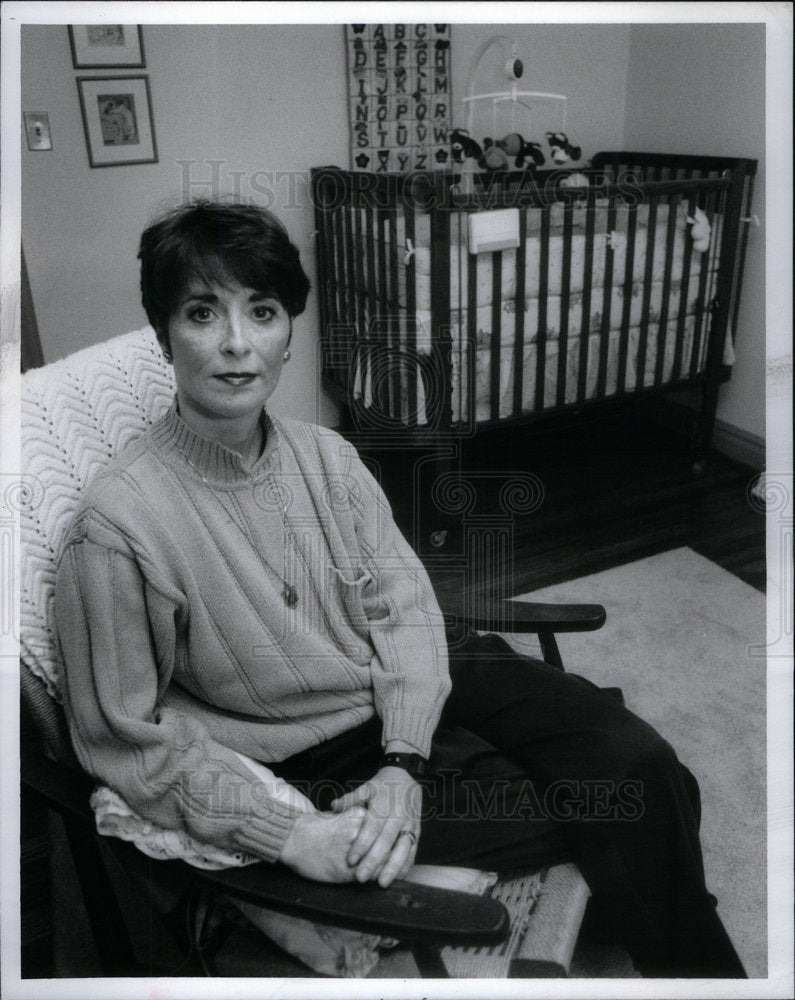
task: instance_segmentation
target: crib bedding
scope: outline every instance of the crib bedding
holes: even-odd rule
[[[714,285],[719,265],[720,216],[713,216],[711,245],[704,253],[693,249],[686,206],[674,205],[672,220],[668,204],[658,205],[651,234],[649,205],[636,207],[630,283],[626,280],[631,229],[628,207],[615,209],[609,232],[607,205],[596,204],[590,226],[585,206],[570,209],[569,234],[563,235],[566,224],[562,205],[550,208],[546,256],[546,295],[541,299],[542,242],[540,209],[525,212],[523,321],[521,325],[523,373],[520,397],[522,413],[581,401],[580,336],[589,336],[584,400],[633,389],[676,380],[691,373],[694,331],[700,326],[699,303],[705,300],[703,284]],[[474,403],[476,422],[514,415],[519,251],[509,250],[476,258],[474,322],[470,317],[468,285],[472,258],[466,247],[466,226],[460,222],[451,227],[450,279],[450,329],[452,341],[451,398],[453,422],[470,420],[468,394],[470,357],[475,356]],[[412,240],[406,237],[404,219],[397,213],[391,224],[395,230],[369,245],[375,260],[387,261],[390,244],[406,247],[406,253],[390,259],[388,294],[397,309],[392,321],[400,347],[427,356],[431,351],[431,259],[428,217],[419,217]],[[425,385],[419,371],[408,366],[400,372],[399,400],[392,394],[391,407],[408,423],[426,424]],[[495,315],[493,261],[499,260],[499,385],[496,413],[492,400],[492,365]],[[367,407],[373,403],[373,378],[366,349],[359,353],[353,395]],[[539,328],[544,305],[544,401],[536,400]],[[618,386],[620,328],[628,327],[623,385]],[[695,371],[701,371],[706,363],[706,337],[700,337]],[[566,331],[565,376],[559,376],[559,338]],[[565,245],[569,245],[567,295],[563,296]],[[733,363],[732,340],[727,335],[724,363]],[[657,371],[657,354],[661,344],[665,353],[661,376]],[[638,375],[641,342],[645,357],[642,380]],[[610,254],[612,258],[612,280],[605,289]],[[604,362],[599,362],[603,337],[608,344]],[[413,298],[415,312],[409,317],[406,306]],[[603,387],[599,386],[599,369],[604,368]]]
[[[584,396],[580,396],[581,337],[567,338],[562,398],[559,389],[560,341],[551,338],[544,343],[543,399],[540,408],[537,396],[537,369],[540,351],[536,341],[525,342],[522,352],[521,409],[525,413],[598,398],[600,370],[604,367],[604,384],[600,395],[610,395],[656,385],[659,344],[663,344],[662,382],[670,382],[690,371],[693,360],[695,322],[692,316],[687,318],[682,329],[679,359],[676,352],[678,327],[676,322],[668,322],[665,337],[646,338],[643,378],[638,380],[642,331],[639,326],[630,327],[627,333],[627,350],[623,378],[619,386],[621,331],[618,327],[609,331],[604,366],[601,359],[604,337],[600,332],[588,335]],[[408,424],[426,425],[428,421],[426,384],[416,368],[407,367],[401,372],[399,398],[391,400],[391,412]],[[471,419],[469,401],[469,360],[474,352],[465,345],[454,343],[451,355],[451,397],[452,422],[468,423]],[[474,379],[474,421],[480,423],[494,419],[491,388],[493,355],[492,344],[485,340],[477,343]],[[516,356],[513,339],[507,337],[499,349],[499,390],[496,416],[502,419],[514,415]],[[366,407],[374,406],[378,385],[382,389],[386,379],[379,363],[371,364],[366,348],[358,356],[353,387],[355,398]],[[697,350],[697,369],[704,366],[707,343],[702,341]],[[408,380],[413,382],[411,393]]]
[[[696,280],[705,266],[713,275],[720,263],[718,249],[701,252],[692,249],[687,209],[682,203],[673,207],[673,243],[669,253],[668,245],[669,205],[657,206],[651,235],[649,231],[650,206],[642,205],[633,210],[635,218],[631,283],[664,281],[667,266],[672,281],[683,281],[686,270],[691,283]],[[626,207],[616,209],[612,227],[608,230],[609,213],[599,202],[593,209],[592,233],[587,233],[588,213],[584,207],[571,210],[568,292],[582,292],[589,274],[591,288],[603,287],[608,260],[612,262],[612,286],[625,286],[630,229],[630,210]],[[413,239],[407,235],[404,217],[398,213],[387,227],[380,247],[377,240],[368,248],[364,239],[361,247],[379,260],[388,260],[391,241],[400,249],[396,259],[397,287],[391,290],[401,308],[405,306],[406,283],[413,267],[415,302],[418,308],[429,308],[431,273],[430,235],[427,215],[416,218]],[[466,302],[472,256],[467,251],[466,221],[454,215],[451,220],[450,303]],[[524,295],[531,298],[540,295],[544,239],[541,234],[541,209],[526,210],[525,239]],[[549,212],[546,294],[559,296],[563,289],[566,236],[562,208],[554,206]],[[505,301],[516,298],[519,254],[515,249],[501,252],[500,297]],[[479,255],[476,266],[476,301],[479,306],[491,305],[493,294],[492,255]],[[711,231],[710,249],[720,247],[721,217],[715,214],[710,221]],[[651,273],[647,275],[647,261],[651,246]]]

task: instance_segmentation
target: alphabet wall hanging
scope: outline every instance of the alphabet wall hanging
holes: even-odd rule
[[[449,138],[451,115],[450,84],[450,28],[448,24],[353,24],[346,26],[351,126],[351,169],[382,173],[449,168],[451,157]]]

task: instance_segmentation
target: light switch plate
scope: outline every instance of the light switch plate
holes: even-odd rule
[[[520,242],[519,223],[519,210],[515,208],[504,209],[470,214],[468,218],[469,253],[475,254],[518,248]]]
[[[24,112],[24,118],[28,149],[33,151],[52,150],[52,142],[48,114],[43,112]]]

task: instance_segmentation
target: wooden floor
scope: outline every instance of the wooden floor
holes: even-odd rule
[[[509,527],[512,537],[512,559],[503,579],[492,580],[504,593],[518,594],[576,578],[682,546],[688,546],[763,592],[765,585],[765,515],[747,497],[758,471],[742,467],[715,453],[700,474],[695,474],[689,442],[637,413],[630,418],[615,416],[571,422],[539,432],[520,429],[483,434],[464,445],[458,461],[460,473],[474,485],[478,500],[467,516],[471,525],[496,528],[507,522],[499,499],[512,480],[526,483],[532,509],[514,516]],[[460,585],[460,563],[465,559],[461,528],[451,531],[443,548],[435,551],[427,542],[427,532],[415,534],[416,508],[427,501],[413,501],[408,472],[411,457],[390,462],[382,457],[383,480],[398,521],[417,546],[438,590],[443,593]]]

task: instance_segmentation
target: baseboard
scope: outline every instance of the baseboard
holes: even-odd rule
[[[746,431],[720,419],[716,419],[714,429],[712,444],[714,450],[735,462],[757,472],[763,470],[765,466],[766,450],[764,438]],[[678,400],[659,396],[645,399],[647,411],[653,419],[677,432],[687,436],[692,434],[696,414],[692,407]]]
[[[766,458],[766,448],[764,438],[741,429],[718,419],[715,424],[713,443],[715,450],[735,461],[756,471],[764,470]]]

